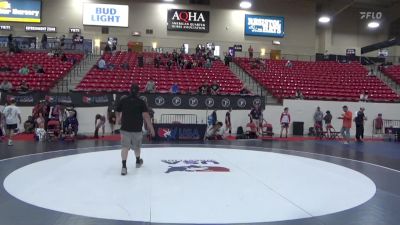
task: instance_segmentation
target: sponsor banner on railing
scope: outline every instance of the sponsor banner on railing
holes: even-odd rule
[[[168,21],[167,30],[170,31],[179,31],[198,32],[202,32],[209,33],[209,26],[210,22],[209,17],[209,11],[185,10],[187,9],[169,9],[168,12],[168,16],[167,23]]]
[[[252,108],[256,105],[260,105],[264,109],[265,103],[260,96],[236,95],[198,95],[164,94],[153,93],[155,94],[141,94],[140,98],[147,102],[150,107],[155,108],[182,109],[222,109],[246,110]],[[10,93],[1,93],[1,104],[3,105],[12,98],[16,99],[19,106],[32,106],[36,104],[41,100],[45,100],[52,104],[59,104],[72,105],[76,107],[92,107],[107,106],[114,100],[118,101],[123,96],[129,93],[124,94],[120,93],[116,94],[110,93],[74,92],[62,94],[57,94],[38,92],[31,92],[26,94]]]

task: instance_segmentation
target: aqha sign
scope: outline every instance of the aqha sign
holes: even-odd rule
[[[124,27],[128,27],[129,15],[129,5],[101,4],[83,3],[83,25],[107,26]]]
[[[268,16],[250,15],[246,14],[245,17],[245,35],[255,36],[278,37],[284,37],[284,18],[282,17],[272,16]]]
[[[200,32],[209,33],[209,11],[202,11],[178,9],[169,9],[168,12],[168,20],[167,31],[177,31],[196,32]]]

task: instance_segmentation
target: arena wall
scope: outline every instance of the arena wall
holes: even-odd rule
[[[280,130],[279,118],[284,107],[288,107],[293,121],[304,122],[305,135],[308,131],[308,128],[313,126],[313,115],[317,106],[320,106],[322,111],[330,110],[333,116],[332,125],[338,130],[340,130],[341,124],[341,120],[336,118],[342,114],[342,106],[347,105],[354,115],[360,107],[365,107],[366,109],[365,113],[368,119],[365,123],[365,136],[372,136],[372,122],[378,113],[382,113],[384,119],[400,120],[400,104],[380,103],[343,102],[323,101],[289,100],[284,100],[283,106],[267,105],[264,116],[267,121],[273,125],[274,131],[277,134]],[[90,108],[77,108],[80,132],[85,133],[92,133],[94,129],[94,116],[97,114],[101,114],[106,115],[107,107],[92,107]],[[200,110],[181,110],[159,109],[155,109],[155,121],[160,121],[161,114],[194,114],[198,116],[198,123],[205,123],[207,116],[212,111]],[[236,132],[236,129],[239,125],[244,127],[249,120],[248,115],[250,111],[244,110],[237,110],[232,112],[232,118],[233,132]],[[32,113],[32,107],[21,107],[23,121]],[[224,122],[226,111],[217,111],[218,120]],[[350,134],[355,135],[355,127],[353,127]],[[106,132],[109,132],[109,126],[107,122],[106,127]],[[293,131],[290,128],[290,133]]]

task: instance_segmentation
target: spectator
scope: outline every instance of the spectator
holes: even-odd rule
[[[377,117],[376,119],[375,117],[374,125],[375,133],[378,134],[382,134],[383,132],[382,133],[383,127],[383,120],[382,115],[380,112]]]
[[[286,133],[285,137],[287,138],[288,131],[289,125],[291,121],[291,119],[290,115],[288,111],[289,110],[287,106],[286,108],[285,106],[284,111],[281,115],[280,119],[281,127],[280,137],[282,138],[282,134],[284,129],[285,129],[285,135]]]
[[[342,116],[337,118],[343,120],[343,124],[341,130],[341,135],[343,136],[344,140],[344,144],[349,144],[350,138],[350,131],[352,124],[352,112],[348,110],[348,108],[347,106],[343,106],[343,111],[345,112],[341,115]]]
[[[45,72],[42,66],[40,65],[38,65],[37,68],[36,73],[40,74],[44,74]]]
[[[106,68],[106,63],[103,57],[98,61],[98,66],[97,64],[98,69],[103,70],[107,69]]]
[[[145,88],[145,92],[148,93],[155,93],[156,89],[156,85],[154,81],[151,79],[149,79],[146,84]]]
[[[138,58],[138,66],[140,67],[144,67],[144,57],[143,53],[139,53],[137,60]]]
[[[29,91],[29,84],[25,81],[27,80],[22,80],[22,81],[20,85],[19,89],[21,92],[25,92]]]
[[[293,68],[291,67],[293,66],[291,61],[289,60],[288,60],[285,65],[285,67],[289,68]]]
[[[318,135],[319,133],[317,132],[322,132],[323,124],[323,119],[324,117],[322,111],[321,111],[319,106],[318,106],[314,114],[313,118],[315,123],[315,127],[320,129],[321,130],[316,131]]]
[[[36,128],[44,129],[45,127],[45,119],[42,113],[43,112],[39,112],[38,116],[35,120]]]
[[[99,136],[98,134],[99,132],[100,127],[102,130],[102,137],[104,137],[105,129],[105,124],[106,120],[104,115],[97,114],[95,117],[95,127],[94,138],[98,138]]]
[[[75,137],[77,135],[78,131],[79,123],[77,119],[76,112],[75,110],[70,110],[69,113],[69,115],[64,123],[64,132],[70,133],[71,135],[71,137]]]
[[[210,59],[208,57],[204,66],[206,66],[204,67],[210,69],[212,67],[212,63]]]
[[[261,108],[259,105],[256,105],[251,111],[249,115],[253,122],[255,123],[257,127],[257,131],[260,132],[262,130],[262,126],[263,116]]]
[[[76,33],[74,33],[72,37],[72,49],[76,49],[76,44],[78,41],[78,37],[80,36]]]
[[[217,123],[217,110],[213,110],[213,111],[208,117],[208,124],[209,126],[214,125]]]
[[[231,133],[232,128],[231,117],[231,113],[232,109],[228,109],[230,110],[226,112],[225,120],[225,124],[226,128],[229,132],[230,135]]]
[[[369,92],[365,91],[364,92],[360,94],[360,101],[363,102],[367,102],[368,100],[368,93]]]
[[[368,76],[375,76],[374,73],[373,69],[372,69],[368,72]]]
[[[258,135],[257,134],[258,132],[258,128],[256,124],[252,119],[250,116],[250,120],[249,123],[246,124],[246,129],[247,137],[250,139],[256,139]]]
[[[7,42],[10,53],[11,51],[11,50],[13,47],[13,36],[14,35],[10,34],[8,36],[8,42]]]
[[[219,93],[220,87],[216,82],[217,81],[214,81],[210,88],[211,90],[211,94],[216,95]]]
[[[8,135],[8,146],[12,146],[13,144],[13,138],[14,132],[18,127],[18,120],[20,125],[21,123],[21,112],[19,108],[15,106],[16,101],[15,99],[11,99],[10,104],[3,109],[3,113],[6,121],[6,131]]]
[[[12,70],[12,68],[10,66],[6,65],[2,65],[0,68],[0,72],[11,72]]]
[[[110,53],[112,50],[109,44],[107,43],[104,49],[105,54],[106,53]]]
[[[223,126],[222,122],[217,122],[217,123],[210,127],[207,132],[206,134],[206,138],[209,140],[223,140],[223,133],[222,126]]]
[[[199,88],[199,93],[203,95],[205,95],[209,94],[210,90],[210,88],[207,81],[205,81]]]
[[[47,36],[48,35],[44,34],[43,33],[41,41],[42,47],[43,49],[47,49],[47,45],[48,39],[47,41]]]
[[[171,66],[172,68],[173,63],[172,59],[169,59],[167,62],[167,70],[170,71],[171,71]]]
[[[65,53],[64,52],[61,56],[61,61],[65,62],[69,60],[68,59]]]
[[[323,117],[325,124],[327,132],[328,131],[331,129],[329,129],[331,126],[332,116],[329,110],[327,110],[325,115],[324,118]]]
[[[304,98],[303,94],[302,93],[299,89],[297,89],[295,94],[295,98],[299,100],[303,100]]]
[[[155,55],[154,62],[154,66],[157,68],[159,68],[161,63],[161,57],[162,56],[158,55],[156,57]]]
[[[251,60],[253,57],[253,49],[251,45],[250,45],[248,49],[249,57]]]
[[[111,134],[114,134],[114,132],[116,121],[116,105],[115,101],[112,101],[110,105],[108,106],[107,113],[108,122],[109,122],[111,130]]]
[[[364,113],[365,109],[366,108],[361,107],[359,111],[357,113],[356,111],[356,115],[354,119],[354,120],[356,127],[356,136],[357,142],[362,142],[362,140],[364,137],[364,121],[367,120],[367,119]]]
[[[28,65],[24,65],[23,67],[18,70],[20,71],[18,71],[20,75],[28,75],[30,71],[28,67]]]
[[[244,86],[246,85],[243,85],[240,91],[240,94],[245,95],[252,93]]]
[[[180,91],[179,85],[175,82],[170,89],[170,92],[173,94],[178,94]]]
[[[6,79],[0,84],[0,89],[1,91],[10,92],[13,88],[13,86],[11,82]]]
[[[61,39],[60,40],[60,47],[63,49],[65,45],[65,35],[62,35]]]
[[[33,117],[34,116],[28,116],[27,122],[26,120],[24,123],[24,132],[30,134],[34,132],[35,126],[35,121]]]

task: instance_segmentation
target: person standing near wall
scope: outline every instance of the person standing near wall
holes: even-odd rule
[[[154,137],[155,133],[153,125],[152,125],[148,109],[146,103],[141,99],[138,96],[140,88],[136,83],[131,86],[131,92],[129,96],[125,98],[121,99],[117,106],[116,113],[117,111],[117,120],[120,125],[121,123],[122,147],[121,156],[122,160],[122,164],[121,175],[127,175],[127,169],[126,162],[128,157],[128,153],[131,148],[135,151],[136,161],[136,166],[139,167],[143,164],[143,160],[141,157],[141,145],[143,136],[142,132],[143,122],[145,121],[149,130],[151,136]]]
[[[18,120],[20,125],[21,123],[21,112],[19,108],[15,105],[16,101],[15,99],[11,99],[10,101],[10,105],[6,106],[3,111],[4,116],[6,121],[6,130],[8,137],[8,146],[12,146],[13,144],[13,140],[14,130],[17,129],[18,125]]]
[[[47,45],[48,39],[47,41],[47,36],[48,35],[44,34],[43,33],[41,41],[42,47],[43,49],[47,49]]]
[[[230,109],[230,110],[226,112],[225,123],[227,131],[228,130],[229,130],[229,134],[231,134],[232,127],[231,120],[231,113],[232,109]]]
[[[340,116],[342,117],[338,117],[338,119],[342,119],[343,123],[341,130],[341,135],[343,136],[344,140],[344,144],[349,144],[350,138],[350,131],[352,124],[352,112],[347,109],[349,108],[345,105],[344,107],[343,105],[343,109],[344,113]]]
[[[315,124],[314,126],[316,130],[317,136],[319,136],[323,131],[323,117],[324,119],[323,115],[322,111],[321,111],[319,106],[318,106],[315,112],[313,117]]]
[[[285,135],[286,133],[285,137],[287,138],[289,125],[291,120],[290,113],[289,115],[288,109],[289,111],[288,107],[285,107],[284,109],[284,113],[283,111],[280,118],[281,127],[280,138],[282,138],[282,134],[284,129],[285,129]]]
[[[248,49],[249,57],[251,60],[253,57],[253,49],[251,45],[250,45]]]
[[[355,116],[354,120],[356,127],[356,136],[357,142],[363,142],[362,139],[364,139],[364,121],[367,120],[367,119],[364,113],[365,109],[366,108],[361,107],[359,111],[356,114],[356,118]]]

